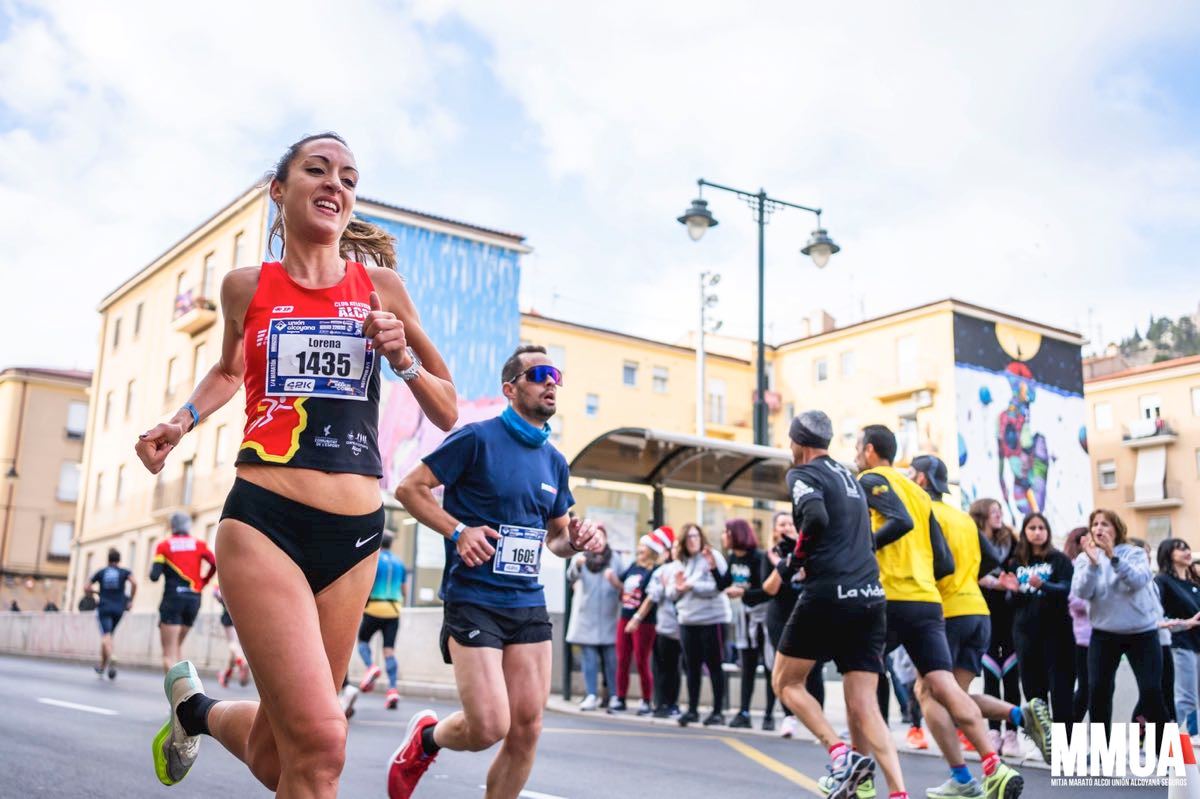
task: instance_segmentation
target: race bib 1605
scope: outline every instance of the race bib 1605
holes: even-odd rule
[[[514,576],[535,577],[539,575],[543,541],[547,531],[540,529],[506,525],[502,525],[498,528],[502,538],[496,544],[496,551],[492,567],[495,573]]]

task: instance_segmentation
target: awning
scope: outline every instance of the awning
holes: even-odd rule
[[[571,463],[570,472],[573,477],[739,496],[763,500],[790,501],[784,477],[792,463],[791,453],[786,450],[639,428],[618,428],[601,435],[583,448]]]

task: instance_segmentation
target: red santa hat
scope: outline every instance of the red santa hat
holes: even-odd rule
[[[673,529],[667,526],[661,526],[650,533],[644,536],[639,540],[639,544],[647,546],[657,554],[661,555],[669,551],[673,545],[675,536]]]

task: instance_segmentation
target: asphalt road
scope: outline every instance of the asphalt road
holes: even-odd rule
[[[98,679],[88,666],[0,656],[0,797],[169,797],[173,799],[270,796],[239,763],[210,739],[204,741],[197,764],[184,782],[168,790],[156,781],[150,756],[150,741],[164,718],[166,706],[158,674],[124,669],[115,682]],[[548,713],[536,765],[524,795],[530,799],[571,799],[664,796],[761,798],[817,796],[813,780],[824,773],[825,753],[813,743],[720,731],[645,724],[592,714]],[[442,713],[454,710],[447,704],[405,699],[397,711],[385,711],[380,694],[361,696],[352,723],[342,797],[383,797],[386,764],[413,712],[429,706]],[[416,795],[425,798],[480,797],[491,755],[444,752],[426,775]],[[924,797],[924,788],[943,782],[947,773],[938,758],[904,753],[903,767],[912,797]],[[1027,769],[1025,797],[1068,799],[1085,796],[1085,790],[1050,786],[1048,771]],[[1163,796],[1166,790],[1088,789],[1090,798]],[[215,679],[206,678],[209,692],[218,697],[252,698],[253,688],[218,689]]]

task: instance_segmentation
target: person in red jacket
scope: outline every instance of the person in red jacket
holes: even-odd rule
[[[163,666],[165,672],[182,659],[180,655],[183,642],[194,623],[200,607],[201,591],[216,574],[216,559],[206,543],[191,536],[191,519],[186,513],[176,512],[170,518],[171,536],[157,545],[150,575],[151,582],[164,578],[164,593],[159,608]],[[208,563],[208,569],[201,571],[204,563]]]

